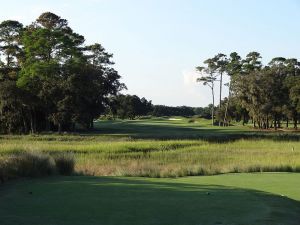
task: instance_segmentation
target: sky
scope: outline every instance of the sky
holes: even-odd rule
[[[88,45],[97,42],[102,44],[108,52],[113,53],[115,65],[128,89],[125,93],[134,94],[152,100],[153,104],[161,104],[175,106],[187,105],[196,107],[208,105],[212,101],[209,87],[196,83],[196,78],[200,76],[195,70],[196,66],[203,65],[203,61],[219,53],[229,54],[236,50],[243,58],[248,52],[255,51],[261,52],[265,64],[273,58],[278,56],[300,59],[300,0],[156,0],[17,0],[0,0],[0,21],[12,19],[27,25],[34,21],[41,13],[50,11],[68,20],[71,27],[74,31],[84,36]],[[229,91],[224,87],[223,96]]]

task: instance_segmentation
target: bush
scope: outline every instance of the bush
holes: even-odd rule
[[[59,154],[54,157],[54,162],[55,160],[56,167],[59,173],[59,174],[64,175],[72,175],[74,172],[75,163],[74,156],[70,154]]]

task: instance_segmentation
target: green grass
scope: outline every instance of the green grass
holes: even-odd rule
[[[54,156],[61,153],[72,153],[76,161],[76,171],[82,174],[108,176],[137,176],[160,177],[173,177],[193,175],[208,175],[235,172],[270,172],[274,171],[295,172],[300,172],[300,145],[298,133],[284,132],[272,132],[266,133],[256,132],[246,127],[239,126],[223,127],[210,127],[208,120],[197,119],[197,123],[188,123],[188,119],[184,118],[180,120],[170,120],[166,118],[158,118],[147,120],[125,121],[102,121],[95,124],[98,129],[95,133],[81,134],[68,134],[60,136],[55,134],[49,135],[23,136],[0,136],[0,157],[4,158],[16,153],[26,151],[43,152]]]
[[[300,174],[279,173],[265,173],[261,174],[236,174],[201,177],[190,177],[173,179],[109,177],[56,177],[44,179],[19,181],[6,184],[0,188],[0,211],[1,225],[29,224],[58,225],[77,225],[81,224],[90,225],[161,225],[245,225],[298,225],[300,220]]]
[[[99,121],[94,124],[97,130],[97,133],[108,136],[113,136],[126,137],[142,139],[198,139],[209,138],[212,136],[219,137],[219,138],[230,135],[232,136],[237,135],[243,133],[243,135],[250,135],[255,133],[247,127],[240,126],[220,127],[216,126],[214,127],[210,126],[210,120],[200,119],[195,118],[195,123],[189,123],[189,118],[178,117],[174,117],[170,118],[166,117],[167,118],[157,118],[137,120],[127,120],[105,121]]]

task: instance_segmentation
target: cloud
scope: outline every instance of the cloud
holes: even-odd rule
[[[195,106],[205,106],[209,104],[210,102],[210,94],[209,89],[201,84],[196,82],[197,78],[199,78],[200,74],[195,71],[196,70],[184,70],[182,71],[183,81],[183,92],[184,90],[183,96],[186,100],[188,102],[192,105]]]
[[[202,76],[194,70],[185,70],[183,71],[182,72],[183,80],[183,84],[186,97],[187,98],[192,97],[190,98],[195,98],[199,99],[199,105],[201,106],[205,106],[211,103],[212,101],[211,91],[209,87],[205,86],[201,83],[196,83],[196,79]],[[215,102],[219,102],[219,82],[215,82]],[[228,96],[228,87],[224,86],[223,85],[222,92],[222,98]],[[229,82],[229,78],[227,75],[223,75],[223,84]]]
[[[199,76],[199,75],[196,71],[190,70],[185,70],[181,73],[183,74],[183,79],[184,85],[189,87],[196,86],[197,84],[196,80]]]

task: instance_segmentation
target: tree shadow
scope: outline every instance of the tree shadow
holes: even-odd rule
[[[300,141],[300,135],[297,133],[287,133],[283,131],[273,132],[249,130],[242,130],[235,127],[214,127],[209,127],[193,126],[189,127],[183,126],[179,126],[176,124],[159,123],[150,124],[145,122],[135,121],[110,121],[98,124],[97,123],[95,131],[89,134],[97,135],[98,134],[109,136],[116,136],[123,137],[128,136],[134,139],[148,139],[167,140],[186,139],[203,140],[215,143],[220,143],[236,141],[241,139],[252,140],[265,139],[277,141]]]
[[[300,224],[300,202],[281,196],[255,190],[216,185],[200,185],[180,183],[170,181],[162,182],[153,179],[145,180],[137,178],[122,178],[72,177],[63,177],[34,181],[25,181],[21,185],[12,187],[4,193],[0,193],[1,199],[7,202],[0,201],[0,216],[3,225],[18,224],[41,224],[46,225],[54,224],[58,225],[62,224],[67,225],[72,224],[123,225],[214,225],[218,224],[269,225],[277,224],[292,225]],[[32,196],[28,196],[27,190],[32,191]]]

